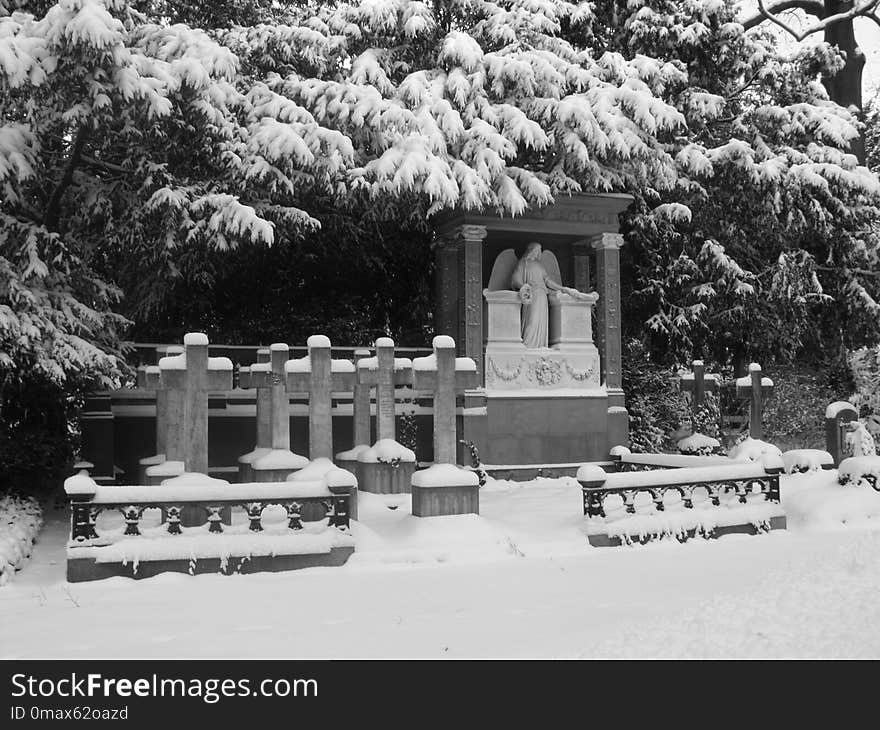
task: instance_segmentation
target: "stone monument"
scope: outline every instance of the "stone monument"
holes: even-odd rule
[[[459,355],[474,359],[481,383],[466,392],[460,411],[463,439],[477,446],[485,465],[558,465],[607,458],[611,446],[628,444],[628,420],[622,387],[619,250],[623,243],[618,217],[633,200],[625,194],[560,196],[556,203],[513,217],[466,211],[451,212],[436,222],[435,260],[436,282],[435,333],[454,337]],[[595,310],[597,328],[594,343],[592,318]]]

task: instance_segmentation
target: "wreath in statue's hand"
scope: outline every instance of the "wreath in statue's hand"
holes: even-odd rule
[[[519,291],[519,295],[520,299],[523,304],[527,304],[531,303],[532,297],[532,287],[528,284],[524,284]]]

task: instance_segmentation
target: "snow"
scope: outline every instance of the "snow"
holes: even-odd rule
[[[639,472],[619,472],[606,475],[604,487],[609,489],[616,488],[633,488],[659,486],[667,484],[677,484],[707,481],[718,481],[765,477],[766,473],[763,465],[755,462],[727,465],[716,465],[701,467],[687,467],[672,469],[663,469]]]
[[[414,371],[437,371],[437,364],[436,355],[432,353],[426,356],[413,359],[411,364]],[[457,357],[455,360],[455,371],[476,372],[476,363],[472,358],[464,357]]]
[[[403,446],[394,440],[385,438],[378,441],[371,447],[361,452],[358,456],[358,461],[362,463],[391,462],[398,460],[402,462],[416,462],[415,452]]]
[[[678,377],[682,380],[688,381],[692,381],[696,378],[693,372],[683,372],[685,373],[680,373]],[[716,374],[704,373],[703,378],[705,380],[718,381],[720,377]]]
[[[395,344],[392,338],[386,337],[379,337],[375,342],[375,348],[394,348]]]
[[[160,464],[166,461],[165,453],[150,456],[139,459],[139,465],[144,466],[152,466]]]
[[[233,362],[227,357],[208,357],[208,370],[221,371],[233,371]]]
[[[186,370],[186,360],[184,352],[175,355],[171,355],[160,358],[158,365],[160,370]]]
[[[355,373],[355,366],[352,361],[345,359],[333,359],[331,362],[331,373]]]
[[[307,345],[309,349],[316,348],[330,348],[331,344],[329,338],[323,335],[312,335],[307,340]]]
[[[245,454],[238,458],[238,462],[242,464],[250,464],[255,460],[271,452],[272,449],[265,447],[258,447],[253,450]]]
[[[284,369],[286,373],[307,373],[311,372],[311,360],[309,356],[304,356],[304,357],[287,360],[285,363]]]
[[[720,442],[716,439],[700,433],[696,433],[677,441],[677,447],[682,454],[689,454],[710,453],[720,448]]]
[[[647,464],[668,467],[708,466],[715,464],[729,465],[732,461],[729,457],[718,455],[708,455],[704,456],[684,454],[646,454],[640,453],[632,454],[628,453],[621,456],[622,460],[630,464]]]
[[[772,444],[749,437],[736,445],[728,451],[729,458],[738,461],[758,461],[768,454],[782,459],[782,451]]]
[[[294,573],[221,576],[164,575],[136,582],[121,577],[92,583],[66,584],[63,555],[69,534],[69,511],[51,512],[30,560],[12,583],[0,591],[0,654],[4,657],[230,657],[327,658],[528,657],[878,657],[880,634],[864,629],[879,619],[880,506],[872,489],[840,487],[833,470],[781,477],[782,505],[788,515],[788,530],[755,537],[734,535],[715,540],[666,541],[620,548],[589,547],[579,484],[570,478],[513,482],[490,479],[480,491],[481,514],[419,519],[410,515],[410,495],[359,494],[359,520],[351,524],[357,550],[344,567],[306,569]],[[88,635],[69,631],[71,611],[85,611],[90,618]],[[204,635],[228,636],[231,642],[205,642]],[[247,524],[242,513],[233,513],[233,525]],[[357,596],[358,611],[351,612],[351,596]],[[297,621],[290,622],[291,606],[295,606]]]
[[[857,412],[857,409],[851,403],[844,401],[837,401],[828,405],[826,409],[825,416],[828,419],[836,419],[843,410],[851,410]]]
[[[335,547],[353,546],[354,540],[349,534],[312,523],[304,523],[303,530],[291,531],[285,523],[271,526],[260,532],[249,531],[249,525],[243,524],[226,527],[221,534],[210,534],[207,525],[195,528],[183,528],[180,536],[169,536],[165,526],[144,530],[141,536],[118,535],[112,544],[76,546],[71,548],[77,557],[94,559],[99,563],[116,563],[131,564],[135,573],[139,562],[149,560],[187,559],[192,560],[218,558],[225,560],[232,556],[258,556],[326,553]]]
[[[842,461],[839,467],[839,481],[843,484],[850,484],[871,486],[877,489],[880,484],[880,456],[872,455],[848,457]]]
[[[158,504],[179,502],[205,502],[230,500],[293,499],[298,498],[331,496],[325,483],[320,477],[309,480],[274,482],[233,483],[196,473],[186,473],[178,477],[166,480],[160,486],[98,486],[92,502],[96,504]]]
[[[363,451],[369,450],[370,446],[365,444],[359,444],[349,450],[340,452],[335,455],[335,459],[342,461],[357,461],[359,456]]]
[[[574,479],[540,479],[529,482],[490,481],[480,490],[481,514],[419,519],[409,513],[409,495],[359,494],[359,521],[351,524],[358,550],[342,568],[314,568],[293,573],[238,576],[164,575],[137,582],[119,578],[84,584],[65,584],[62,556],[69,532],[69,513],[52,513],[26,569],[0,595],[0,654],[4,657],[229,657],[230,645],[203,641],[205,633],[232,637],[236,657],[735,657],[875,657],[880,653],[880,635],[864,629],[879,617],[880,512],[862,513],[860,525],[836,520],[857,507],[850,503],[831,523],[817,518],[847,494],[831,471],[781,477],[790,529],[756,537],[739,536],[608,549],[588,547],[579,486]],[[91,618],[87,640],[69,631],[70,595]],[[255,605],[260,606],[259,618],[242,624],[241,618]],[[400,500],[396,511],[386,507],[390,495]],[[351,613],[351,596],[358,596],[358,612]],[[290,605],[296,605],[297,621],[290,623]]]
[[[270,353],[273,352],[289,352],[289,346],[285,343],[272,343],[269,348]]]
[[[435,464],[427,469],[416,471],[413,476],[411,482],[412,486],[425,488],[443,487],[478,486],[479,482],[478,476],[475,472],[462,469],[452,464]]]
[[[184,346],[207,346],[209,343],[206,333],[192,332],[186,334],[184,337]]]
[[[357,363],[357,368],[374,371],[378,369],[378,359],[377,355],[372,357],[360,359]],[[413,361],[409,358],[394,358],[394,363],[393,367],[395,371],[405,370],[413,367]]]
[[[185,465],[183,461],[172,460],[166,461],[160,464],[148,467],[145,472],[147,477],[174,477],[185,473]]]
[[[782,457],[785,468],[785,472],[788,474],[799,472],[820,470],[826,467],[833,467],[834,463],[834,459],[827,451],[811,449],[796,449],[783,452]]]
[[[0,496],[0,587],[10,583],[16,571],[24,567],[25,560],[31,556],[33,547],[43,522],[42,511],[37,501],[33,497],[8,494]]]
[[[737,386],[742,387],[747,387],[751,385],[751,376],[742,376],[744,377],[737,378],[735,382]],[[771,378],[765,376],[761,378],[761,383],[762,387],[771,387],[775,384]]]
[[[628,447],[621,445],[616,445],[611,448],[609,452],[611,456],[616,457],[621,457],[630,455],[632,453]]]
[[[94,495],[97,489],[97,484],[89,475],[87,471],[83,469],[74,475],[65,479],[64,484],[65,493],[69,495]]]
[[[584,464],[579,467],[576,476],[577,482],[597,482],[604,483],[608,475],[608,473],[598,465],[590,464]]]
[[[272,449],[256,458],[250,462],[253,469],[258,471],[263,470],[290,469],[301,469],[309,463],[308,459],[304,456],[298,455],[287,449]]]
[[[456,345],[454,340],[451,336],[443,335],[436,335],[431,342],[434,349],[454,349]]]

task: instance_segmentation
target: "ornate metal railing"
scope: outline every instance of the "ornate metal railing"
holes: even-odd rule
[[[646,480],[647,475],[621,472],[607,475],[607,479],[581,480],[584,516],[606,518],[605,501],[609,496],[619,496],[626,513],[636,514],[635,499],[641,493],[649,494],[657,512],[665,510],[665,496],[670,492],[679,493],[684,509],[694,509],[694,495],[697,490],[704,490],[712,505],[720,506],[722,497],[730,493],[736,496],[739,503],[746,504],[750,495],[763,495],[765,501],[778,503],[780,499],[779,474],[783,469],[774,467],[767,469],[759,464],[748,464],[730,467],[665,468],[652,479]]]

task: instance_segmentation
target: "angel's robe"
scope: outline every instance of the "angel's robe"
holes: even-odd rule
[[[549,312],[548,293],[549,289],[547,284],[549,276],[547,271],[539,259],[530,260],[524,257],[519,260],[511,278],[511,287],[515,290],[519,290],[527,283],[531,289],[531,302],[522,304],[521,330],[523,343],[526,348],[546,348],[548,344]]]

